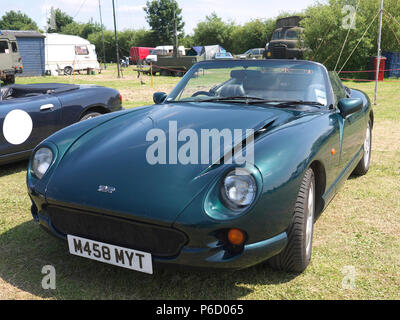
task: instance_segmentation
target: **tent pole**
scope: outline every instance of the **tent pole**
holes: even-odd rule
[[[99,0],[99,5],[100,21],[102,34],[102,38],[103,54],[103,59],[104,69],[106,69],[107,68],[106,63],[105,47],[104,34],[104,28],[102,18],[101,3],[100,1],[102,0]]]
[[[114,23],[115,34],[116,52],[117,66],[118,74],[118,78],[120,78],[120,67],[119,50],[117,34],[116,16],[115,13],[115,5],[114,0],[112,0],[113,9]]]

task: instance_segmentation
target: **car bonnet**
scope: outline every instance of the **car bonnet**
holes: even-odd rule
[[[228,108],[226,104],[209,104],[201,106],[190,104],[156,105],[151,113],[130,113],[107,122],[86,133],[73,144],[55,169],[48,184],[46,195],[49,202],[55,202],[62,205],[78,207],[96,211],[110,211],[133,216],[138,220],[163,222],[170,225],[189,202],[216,177],[218,170],[208,170],[211,164],[191,164],[185,165],[179,162],[166,164],[150,164],[146,155],[153,141],[147,141],[146,136],[153,128],[165,132],[168,153],[171,138],[169,132],[171,123],[176,122],[178,133],[185,129],[191,129],[199,133],[205,129],[216,129],[220,131],[224,129],[237,130],[258,129],[280,117],[289,119],[292,115],[289,111],[249,106],[234,105]],[[187,142],[177,142],[177,151]],[[223,156],[223,148],[219,147],[220,156]]]

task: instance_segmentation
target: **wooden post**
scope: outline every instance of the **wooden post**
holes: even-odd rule
[[[150,67],[151,81],[151,87],[153,88],[154,87],[153,84],[153,64],[151,61]]]

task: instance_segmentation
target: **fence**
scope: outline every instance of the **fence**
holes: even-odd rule
[[[400,68],[396,68],[398,69],[390,69],[380,70],[380,72],[385,72],[386,79],[382,80],[385,82],[400,82],[400,80],[393,80],[387,79],[389,74],[393,76],[390,77],[400,77]],[[340,71],[339,74],[367,74],[371,73],[376,74],[376,70],[366,70],[364,71]],[[353,81],[368,82],[375,82],[376,80],[367,79],[363,78],[349,78],[341,77],[341,80]],[[394,76],[394,75],[398,75],[399,76]]]

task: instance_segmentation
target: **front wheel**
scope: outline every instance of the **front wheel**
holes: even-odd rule
[[[362,158],[355,169],[354,168],[353,174],[361,176],[362,175],[366,175],[369,170],[371,157],[372,137],[372,125],[371,121],[369,121],[366,133],[366,136],[363,147],[363,156]]]
[[[15,84],[15,75],[10,75],[9,77],[8,75],[4,81],[5,86],[6,85],[10,85]]]
[[[310,263],[312,251],[312,242],[314,227],[315,205],[315,177],[312,169],[308,169],[303,179],[297,199],[294,213],[292,223],[287,231],[288,241],[287,245],[282,252],[268,260],[269,265],[274,269],[290,272],[303,272]]]

